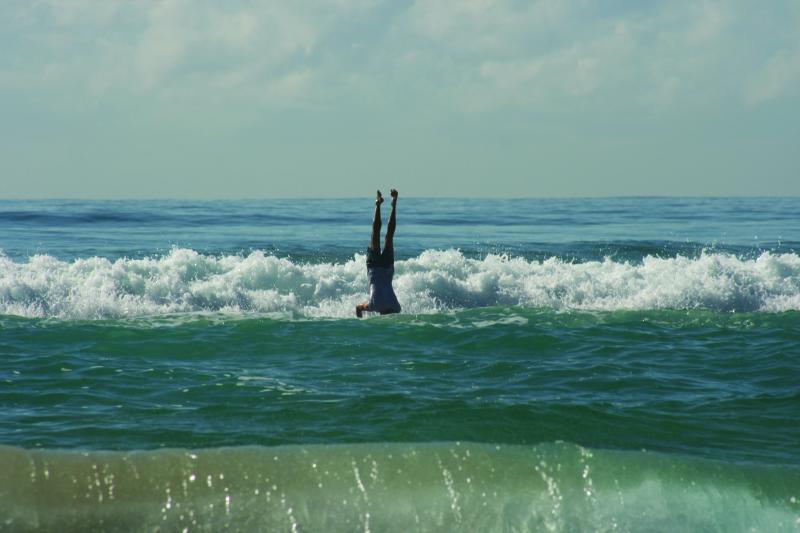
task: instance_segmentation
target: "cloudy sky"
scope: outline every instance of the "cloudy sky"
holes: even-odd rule
[[[314,0],[271,1],[107,0],[4,0],[0,6],[0,198],[65,197],[105,198],[172,197],[203,198],[360,196],[392,185],[413,196],[776,195],[800,195],[800,3],[796,0],[668,0]]]

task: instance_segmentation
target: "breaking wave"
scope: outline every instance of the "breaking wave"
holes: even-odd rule
[[[459,443],[423,443],[228,448],[121,452],[94,452],[31,450],[0,446],[0,461],[4,474],[0,482],[0,521],[16,531],[127,531],[131,530],[210,531],[768,531],[794,531],[800,522],[796,468],[747,467],[658,454],[593,450],[566,443],[542,444],[533,447]]]
[[[724,312],[773,312],[800,310],[800,256],[792,253],[778,254],[766,252],[753,259],[718,253],[705,253],[698,257],[645,257],[639,262],[602,261],[570,262],[556,257],[541,261],[491,254],[477,260],[452,249],[423,251],[419,256],[396,262],[395,289],[405,312],[426,314],[458,309],[492,306],[517,306],[571,310],[609,310],[702,309]],[[94,257],[65,261],[46,255],[36,255],[21,263],[0,254],[0,314],[71,319],[99,319],[205,312],[281,314],[306,317],[350,317],[354,306],[367,296],[367,278],[363,254],[341,263],[307,263],[257,252],[246,255],[205,255],[190,249],[176,248],[164,256],[140,259]]]

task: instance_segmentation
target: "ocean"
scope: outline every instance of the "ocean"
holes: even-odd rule
[[[356,319],[353,306],[367,298],[366,251],[374,202],[368,195],[361,199],[216,201],[0,201],[0,531],[721,531],[800,532],[800,198],[776,198],[398,199],[394,286],[404,313]]]

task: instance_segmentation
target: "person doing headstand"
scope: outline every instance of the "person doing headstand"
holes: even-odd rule
[[[396,223],[396,206],[398,194],[397,190],[391,189],[391,210],[382,252],[379,245],[381,222],[380,208],[384,200],[380,191],[377,191],[371,237],[367,252],[366,264],[368,273],[370,296],[367,302],[356,305],[356,314],[360,319],[363,315],[363,311],[377,312],[382,315],[401,312],[401,307],[392,287],[392,282],[394,271],[393,239]]]

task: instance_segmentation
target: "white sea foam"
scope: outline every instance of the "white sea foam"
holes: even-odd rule
[[[541,262],[490,254],[482,259],[471,259],[456,250],[426,251],[416,257],[396,262],[394,286],[405,313],[432,313],[444,310],[500,305],[595,310],[706,309],[728,312],[800,310],[800,255],[764,253],[755,259],[743,259],[732,255],[709,253],[696,257],[657,258],[649,256],[636,263],[607,260],[575,263],[553,258]],[[32,256],[27,262],[16,262],[0,254],[0,314],[75,319],[117,318],[192,312],[275,313],[311,317],[351,316],[354,305],[367,297],[367,278],[363,254],[343,263],[302,263],[257,252],[246,255],[213,256],[177,248],[160,258],[110,260],[99,257],[62,261],[47,255]]]

